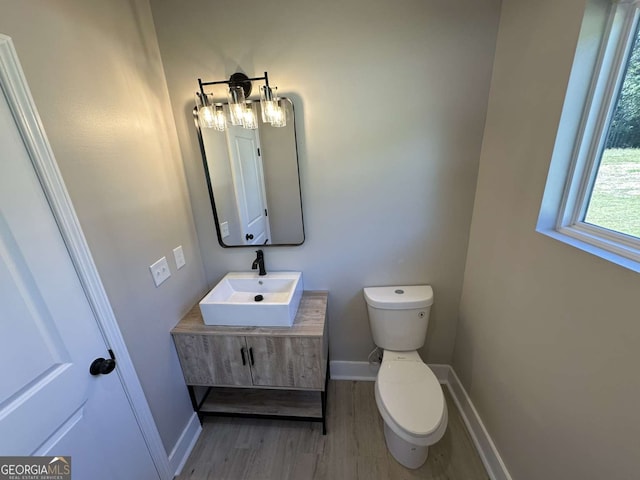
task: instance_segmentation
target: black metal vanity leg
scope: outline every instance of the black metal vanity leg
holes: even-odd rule
[[[326,412],[327,408],[328,394],[327,385],[325,385],[325,389],[322,393],[321,391],[322,415],[322,421],[323,435],[326,435],[327,430],[326,423]]]
[[[190,398],[194,411],[197,413],[200,424],[202,425],[202,416],[200,412],[200,404],[199,406],[195,395],[195,391],[194,387],[189,385],[188,390]]]
[[[326,389],[324,392],[321,392],[322,414],[322,434],[326,436]]]
[[[330,376],[329,360],[327,363],[325,374],[325,378],[324,391],[321,392],[322,412],[322,421],[323,435],[326,435],[326,413],[328,393],[328,388]],[[329,352],[327,350],[327,358]]]
[[[188,391],[192,406],[195,412],[199,411],[198,410],[198,406],[195,395],[194,387],[190,385],[188,385]]]

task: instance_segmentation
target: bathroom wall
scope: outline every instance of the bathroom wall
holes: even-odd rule
[[[453,365],[505,461],[514,479],[625,479],[638,477],[637,447],[640,430],[637,407],[640,389],[637,367],[640,363],[638,308],[640,281],[638,274],[537,233],[535,229],[576,44],[587,2],[578,0],[554,1],[504,0],[502,9],[486,126],[483,143]],[[589,1],[589,17],[602,14],[607,1]]]
[[[171,451],[191,415],[192,411],[169,331],[205,290],[206,286],[175,129],[149,6],[145,0],[111,0],[107,2],[89,2],[82,0],[31,1],[1,0],[0,5],[0,32],[12,37],[51,144],[152,411],[167,452]],[[148,267],[161,256],[167,256],[173,276],[158,288],[154,286]],[[184,247],[187,265],[177,272],[171,250],[180,243]]]
[[[212,285],[230,270],[248,270],[255,255],[252,249],[223,249],[217,243],[191,111],[198,78],[210,81],[226,79],[237,70],[256,77],[268,71],[271,83],[293,100],[296,109],[306,237],[303,247],[266,248],[266,269],[303,271],[306,289],[329,289],[331,359],[365,361],[373,345],[361,288],[370,285],[430,283],[434,287],[435,301],[424,359],[445,364],[451,360],[498,20],[500,0],[464,0],[453,2],[414,0],[295,1],[291,0],[232,2],[151,0],[151,5],[182,151],[208,283]]]

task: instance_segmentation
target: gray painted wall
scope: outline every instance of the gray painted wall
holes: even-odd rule
[[[248,270],[255,255],[252,249],[223,249],[217,242],[191,112],[198,77],[208,81],[226,79],[238,69],[252,76],[267,72],[279,93],[292,99],[296,107],[305,224],[307,239],[302,247],[266,248],[266,269],[304,271],[305,288],[330,290],[330,336],[332,360],[364,360],[373,346],[361,288],[370,285],[430,283],[434,287],[435,300],[424,358],[432,363],[451,361],[464,265],[500,5],[500,0],[463,0],[455,2],[407,0],[400,3],[384,0],[309,2],[276,0],[263,9],[263,2],[250,0],[239,8],[236,2],[152,0],[151,4],[185,166],[208,283],[213,286],[228,270]]]
[[[0,32],[12,37],[51,144],[160,432],[165,448],[170,453],[192,413],[192,409],[169,331],[206,289],[206,285],[175,129],[149,6],[145,0],[111,0],[107,2],[88,2],[80,0],[32,1],[4,0],[0,3]],[[159,288],[155,288],[147,266],[166,255],[173,275]],[[176,272],[171,250],[180,243],[184,248],[187,266]]]
[[[535,232],[536,223],[586,1],[524,0],[504,0],[502,10],[474,210],[453,365],[499,449],[514,479],[625,479],[638,477],[637,447],[640,430],[637,407],[640,389],[637,367],[640,363],[638,308],[639,275]],[[605,0],[592,3],[605,6]]]

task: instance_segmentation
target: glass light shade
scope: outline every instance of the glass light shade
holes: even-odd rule
[[[242,124],[243,127],[249,129],[257,129],[258,125],[254,109],[252,103],[248,103],[245,108],[243,113]]]
[[[275,113],[277,108],[277,98],[270,87],[265,85],[260,88],[261,95],[260,104],[261,102],[262,120],[265,123],[269,123],[273,122]]]
[[[201,128],[214,128],[215,124],[214,117],[214,110],[212,106],[205,106],[199,108],[198,113],[198,117]]]
[[[228,101],[230,113],[230,120],[233,125],[243,125],[244,113],[246,109],[245,97],[243,88],[240,86],[230,86],[228,96]]]
[[[214,109],[210,104],[209,100],[206,95],[204,96],[198,92],[195,96],[196,104],[198,115],[198,120],[201,128],[213,128],[214,124]]]
[[[286,127],[287,123],[286,105],[284,99],[277,99],[277,106],[273,114],[271,125],[274,127]]]
[[[212,128],[219,131],[224,131],[226,127],[226,119],[222,103],[221,105],[219,102],[212,107],[209,107],[214,109],[213,116],[213,123]]]

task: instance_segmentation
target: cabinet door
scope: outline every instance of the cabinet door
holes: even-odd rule
[[[322,351],[322,338],[316,337],[275,337],[271,336],[259,337],[246,337],[247,345],[251,350],[253,359],[251,370],[254,386],[278,386],[282,387],[320,390],[324,388],[324,363]]]
[[[179,334],[173,336],[187,385],[208,385],[251,386],[251,375],[249,365],[243,358],[241,350],[246,347],[245,338],[241,336],[224,336]]]

